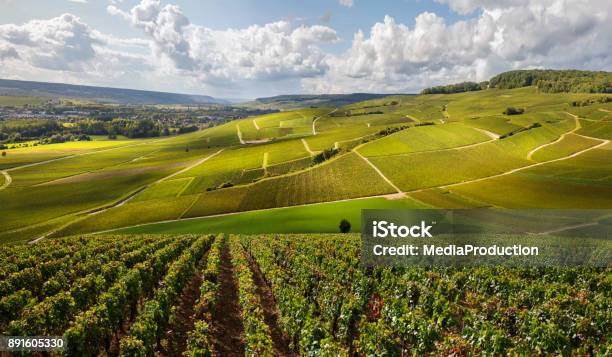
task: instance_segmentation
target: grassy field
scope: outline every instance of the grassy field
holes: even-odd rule
[[[167,225],[176,229],[183,224],[206,231],[210,229],[227,229],[236,233],[298,232],[327,232],[347,209],[354,219],[357,209],[379,204],[405,204],[426,207],[612,207],[610,145],[603,144],[612,138],[609,103],[573,108],[570,101],[591,98],[593,94],[547,94],[528,87],[510,90],[495,89],[447,95],[392,96],[338,107],[301,109],[241,119],[197,132],[164,138],[130,140],[126,139],[74,142],[6,150],[8,155],[0,157],[0,167],[13,181],[0,191],[0,241],[23,241],[49,234],[56,236],[97,231],[182,218],[195,218]],[[329,160],[315,165],[312,158],[316,153],[335,147],[341,151]],[[396,186],[410,197],[399,201],[367,197],[397,194]],[[283,225],[272,217],[285,211],[296,222]],[[507,116],[501,113],[510,106],[525,109],[524,114]],[[303,214],[313,219],[312,228],[298,217]],[[196,218],[229,213],[239,214],[210,218]],[[3,173],[0,182],[3,186],[6,179]],[[386,135],[393,128],[403,129]],[[262,223],[254,226],[251,219]]]
[[[186,217],[195,217],[213,214],[288,206],[353,198],[386,194],[394,192],[392,188],[383,180],[362,160],[355,154],[351,153],[323,165],[310,169],[291,174],[269,178],[247,186],[227,189],[203,193],[190,211],[186,212]]]
[[[4,96],[0,95],[0,106],[13,106],[18,107],[26,105],[40,105],[45,103],[48,99],[38,97],[18,96]]]
[[[564,157],[583,150],[601,143],[601,141],[588,138],[570,133],[557,142],[555,142],[548,146],[544,147],[533,154],[532,158],[536,161],[547,161]]]
[[[371,198],[341,202],[325,203],[294,207],[240,213],[215,217],[192,219],[181,221],[157,224],[153,224],[120,230],[119,232],[127,234],[142,233],[155,233],[174,232],[197,233],[223,232],[240,234],[257,232],[262,233],[337,233],[340,220],[348,219],[352,226],[351,232],[361,232],[361,209],[398,209],[425,208],[426,206],[409,199],[390,200],[383,198]]]
[[[388,136],[379,140],[373,141],[358,149],[360,153],[368,157],[383,156],[401,155],[409,153],[455,148],[469,145],[485,141],[490,139],[487,135],[466,126],[461,123],[451,123],[446,125],[441,125],[421,126],[402,131],[394,135]]]

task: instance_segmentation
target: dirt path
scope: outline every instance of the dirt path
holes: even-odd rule
[[[213,316],[211,341],[213,344],[217,355],[225,357],[243,357],[245,353],[244,350],[244,334],[241,315],[241,310],[238,299],[238,289],[237,282],[233,273],[233,267],[228,244],[225,244],[222,250],[221,258],[222,262],[221,269],[219,276],[219,290],[217,300],[217,304]]]
[[[96,154],[115,150],[148,144],[153,143],[165,141],[171,139],[172,137],[169,138],[159,139],[127,145],[123,145],[99,150],[95,150],[83,153],[75,154],[52,159],[27,164],[6,169],[6,171],[13,171],[21,169],[26,168],[42,165],[49,163],[60,161],[72,158],[77,157]]]
[[[606,109],[600,108],[599,107],[599,111],[610,113],[612,113],[612,111]]]
[[[242,134],[240,130],[240,128],[238,124],[236,124],[237,135],[239,139],[240,144],[245,145],[246,143],[243,139]]]
[[[86,213],[90,215],[94,214],[98,214],[113,208],[121,206],[133,199],[142,192],[154,185],[186,172],[191,169],[200,165],[206,161],[212,158],[221,153],[225,149],[221,149],[213,154],[201,159],[186,167],[180,170],[162,178],[150,184],[141,187],[137,189],[131,193],[127,196],[115,202],[105,206],[91,210]]]
[[[259,132],[260,128],[257,123],[255,119],[252,120],[252,121],[257,131],[258,130]]]
[[[168,138],[164,139],[161,139],[133,144],[114,147],[106,149],[90,151],[88,152],[70,155],[52,159],[41,161],[23,165],[10,168],[0,171],[5,177],[5,183],[0,187],[0,191],[7,187],[12,183],[12,179],[8,173],[8,172],[22,169],[46,164],[69,159],[82,156],[89,155],[106,152],[119,149],[142,145],[154,142],[158,142],[170,139]]]
[[[545,144],[539,146],[533,149],[528,153],[527,158],[529,160],[531,160],[533,155],[534,154],[538,151],[544,148],[558,143],[564,139],[569,133],[573,132],[573,131],[562,134],[558,139],[555,140],[555,141]]]
[[[365,157],[355,150],[354,152],[361,158],[377,172],[381,178],[382,178],[392,187],[396,190],[398,194],[403,194],[404,192],[398,187],[389,179],[383,174],[381,170],[372,163]]]
[[[416,123],[420,123],[423,122],[419,119],[410,115],[405,115],[405,117],[411,120]]]
[[[185,288],[177,304],[177,309],[175,315],[174,324],[170,326],[166,333],[165,337],[168,342],[166,348],[162,348],[159,352],[159,356],[166,357],[180,357],[186,348],[187,336],[189,332],[193,330],[195,318],[195,306],[200,294],[200,287],[203,281],[201,271],[203,264],[206,262],[207,254],[197,266],[196,271],[191,280]]]
[[[76,215],[76,218],[63,225],[57,227],[52,230],[45,233],[39,237],[28,242],[28,244],[34,244],[68,227],[73,224],[82,220],[89,215],[96,215],[117,207],[122,206],[133,199],[151,186],[178,175],[191,169],[199,165],[217,155],[221,153],[224,149],[221,149],[215,153],[195,162],[187,167],[162,178],[153,183],[142,186],[116,201],[101,207],[95,208]],[[198,200],[196,199],[193,204]],[[187,212],[186,210],[183,214]]]
[[[174,177],[188,171],[189,170],[200,165],[205,162],[220,154],[225,149],[221,149],[216,152],[199,160],[188,166],[180,170],[162,178],[154,182],[153,184],[156,184]]]
[[[387,157],[408,156],[417,154],[430,153],[441,152],[466,149],[478,146],[485,144],[490,143],[497,139],[491,139],[480,142],[459,146],[448,148],[435,149],[418,151],[403,153],[387,155],[381,155],[375,157]]]
[[[297,354],[290,350],[288,337],[283,333],[278,324],[278,320],[280,315],[275,298],[268,284],[265,280],[257,264],[251,256],[247,254],[249,261],[250,268],[253,274],[253,279],[256,286],[257,295],[259,295],[264,312],[264,320],[269,327],[271,336],[273,343],[274,352],[275,356],[285,357],[286,356],[297,356]]]
[[[310,148],[306,140],[302,138],[301,140],[307,152],[312,156],[316,155],[316,153],[310,149]]]
[[[243,138],[240,128],[238,124],[236,124],[237,135],[239,139],[241,145],[254,144],[261,144],[266,143],[272,141],[270,140],[272,139],[268,138],[257,140],[253,140],[245,141]]]
[[[500,137],[501,136],[497,134],[487,130],[479,128],[473,127],[473,129],[474,129],[481,132],[495,140],[499,139]]]
[[[316,128],[316,123],[321,117],[329,115],[334,113],[339,109],[337,108],[336,108],[330,112],[323,115],[321,115],[313,119],[312,126],[312,133],[313,135],[317,135]]]
[[[598,140],[603,142],[599,144],[564,157],[547,161],[537,163],[513,169],[502,173],[462,182],[441,186],[441,188],[447,188],[481,181],[504,176],[508,175],[524,170],[536,167],[555,162],[562,161],[578,156],[584,153],[592,150],[597,149],[610,143],[609,140],[600,139],[588,137],[589,138]]]
[[[575,119],[575,128],[559,136],[559,138],[552,142],[545,144],[539,146],[533,149],[528,153],[527,158],[529,160],[531,160],[533,155],[536,152],[544,148],[555,144],[559,142],[565,138],[568,134],[574,133],[581,128],[581,123],[580,125],[579,117],[575,115],[568,112],[564,112],[567,114],[571,116]]]
[[[12,178],[7,171],[0,171],[0,175],[1,173],[5,178],[5,179],[4,183],[0,187],[0,191],[3,190],[11,184],[12,180]]]
[[[324,204],[361,200],[374,198],[398,199],[401,197],[410,197],[405,194],[415,193],[435,188],[441,188],[445,189],[456,186],[482,181],[507,175],[522,171],[527,169],[565,160],[578,156],[589,151],[597,149],[610,143],[610,140],[603,139],[587,136],[579,135],[583,137],[600,141],[602,143],[561,158],[546,161],[520,167],[501,173],[466,181],[437,186],[425,187],[406,191],[402,191],[395,185],[388,181],[397,191],[397,193],[365,196],[329,201],[288,206],[267,208],[236,212],[224,213],[205,216],[166,220],[155,222],[144,223],[132,226],[122,227],[96,232],[88,233],[91,234],[101,234],[108,233],[127,228],[135,228],[153,224],[171,223],[181,221],[228,216],[252,212],[270,211],[294,207],[300,207]],[[352,150],[361,157],[380,174],[382,174],[379,169],[355,150]],[[386,178],[383,174],[381,177]]]

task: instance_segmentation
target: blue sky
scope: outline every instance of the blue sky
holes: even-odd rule
[[[289,20],[299,24],[312,25],[318,24],[332,26],[337,32],[342,41],[326,47],[331,51],[337,53],[349,47],[354,33],[360,29],[366,31],[375,23],[381,21],[385,15],[393,15],[398,20],[413,27],[416,15],[427,11],[434,12],[451,22],[471,17],[467,15],[460,15],[450,10],[448,6],[431,0],[379,0],[357,1],[350,7],[341,5],[339,1],[329,0],[288,0],[284,1],[272,0],[216,0],[194,1],[177,0],[170,2],[179,6],[189,17],[193,23],[204,25],[212,29],[221,30],[229,28],[243,28],[255,24],[263,25],[280,20]],[[139,31],[128,23],[107,13],[106,9],[109,3],[103,0],[82,2],[74,2],[66,0],[48,0],[44,2],[37,0],[7,1],[0,15],[0,23],[13,23],[20,24],[35,18],[53,18],[68,12],[79,16],[86,23],[97,29],[123,37],[140,37]],[[129,9],[140,2],[135,0],[126,0],[117,4],[122,8]]]
[[[574,68],[608,70],[612,68],[612,44],[610,39],[612,2],[605,0],[296,0],[196,0],[49,0],[44,2],[31,0],[0,0],[0,77],[205,94],[234,98],[250,98],[288,93],[415,92],[427,86],[466,80],[484,80],[501,71],[519,68]]]

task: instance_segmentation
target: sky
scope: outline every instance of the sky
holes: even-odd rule
[[[380,93],[415,93],[426,87],[465,81],[481,81],[506,70],[533,68],[612,70],[612,1],[608,0],[196,0],[0,0],[0,78],[56,82],[210,95],[221,98],[248,99],[282,94],[375,92]]]

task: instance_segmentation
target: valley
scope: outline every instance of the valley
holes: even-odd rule
[[[606,95],[575,93],[541,93],[534,86],[513,89],[490,89],[466,93],[383,97],[338,107],[307,108],[249,117],[178,136],[64,143],[12,149],[0,158],[2,177],[0,192],[0,242],[13,242],[122,229],[128,232],[172,231],[263,233],[284,232],[282,222],[294,220],[306,222],[300,232],[335,232],[340,219],[350,216],[356,230],[360,229],[358,213],[366,202],[376,202],[377,207],[425,208],[430,207],[461,208],[471,207],[612,208],[612,119],[610,102],[599,102],[586,106],[571,106],[571,102]],[[234,224],[242,218],[262,221],[249,228],[235,229]],[[521,115],[502,115],[508,107],[525,108]],[[318,207],[337,207],[323,210],[325,217],[319,216]]]

